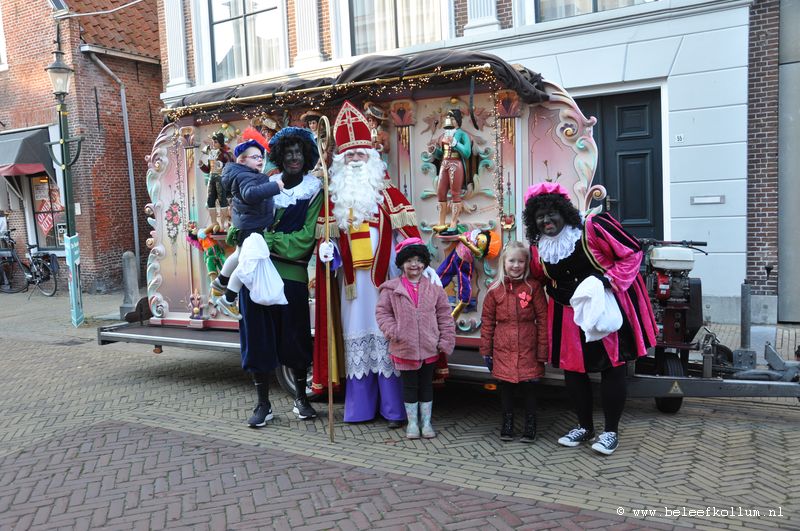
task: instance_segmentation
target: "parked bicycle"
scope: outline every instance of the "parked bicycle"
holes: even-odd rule
[[[12,238],[11,233],[15,228],[0,235],[0,240],[6,244],[7,249],[0,249],[0,292],[9,293],[15,293],[27,290],[30,285],[34,285],[44,295],[49,297],[55,295],[57,288],[57,261],[54,254],[34,253],[30,252],[38,246],[34,245],[27,245],[28,249],[26,255],[29,265],[24,264],[16,250],[16,241]]]

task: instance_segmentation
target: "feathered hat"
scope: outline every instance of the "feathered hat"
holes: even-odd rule
[[[242,135],[243,142],[246,141],[252,140],[258,143],[264,151],[269,152],[269,147],[267,139],[256,129],[252,127],[247,127],[244,131]]]
[[[544,194],[554,194],[561,195],[568,200],[570,200],[569,192],[559,183],[545,181],[529,186],[524,196],[524,202],[526,203],[531,197],[535,197]]]
[[[351,102],[345,101],[337,116],[334,126],[334,137],[339,153],[345,153],[347,150],[360,148],[369,149],[373,148],[371,132],[365,117]]]

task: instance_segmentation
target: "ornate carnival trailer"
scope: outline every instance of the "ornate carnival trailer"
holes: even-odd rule
[[[525,241],[520,218],[524,191],[535,182],[548,181],[562,183],[581,212],[599,211],[606,191],[592,182],[597,164],[597,148],[591,133],[596,120],[585,116],[567,91],[524,67],[511,65],[491,54],[439,49],[409,57],[371,56],[357,61],[335,78],[291,79],[215,89],[187,96],[163,112],[169,121],[154,143],[146,178],[149,201],[145,207],[151,229],[146,274],[147,298],[139,313],[150,322],[103,327],[97,332],[101,344],[120,341],[239,351],[238,322],[219,313],[209,302],[209,284],[230,249],[225,243],[226,208],[215,183],[227,149],[237,145],[245,128],[256,127],[267,139],[283,126],[310,127],[317,136],[316,124],[323,115],[333,119],[346,99],[364,110],[372,128],[374,145],[382,152],[391,181],[413,203],[422,235],[437,265],[458,245],[470,243],[475,259],[468,275],[456,275],[447,288],[452,300],[458,335],[457,349],[449,361],[452,378],[487,382],[490,376],[477,352],[482,299],[499,266],[496,255],[466,237],[481,233],[502,244],[511,239]],[[714,379],[714,386],[697,386],[672,364],[672,373],[666,373],[670,378],[632,375],[631,396],[681,397],[738,394],[721,379]],[[440,137],[455,128],[469,140],[470,150],[459,154],[465,166],[462,206],[452,210],[437,192],[442,159]],[[797,389],[750,387],[745,391],[749,395],[798,395]],[[283,372],[277,376],[284,387],[293,387],[291,376]],[[561,380],[561,373],[548,368],[547,379]],[[462,119],[457,128],[451,123],[454,115]]]

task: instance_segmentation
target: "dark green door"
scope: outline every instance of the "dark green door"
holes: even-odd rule
[[[604,207],[634,235],[641,238],[663,238],[663,212],[660,91],[655,90],[607,96],[575,99],[585,116],[594,116],[599,120],[594,129],[594,137],[598,147],[598,166],[593,183],[604,185],[608,192]]]

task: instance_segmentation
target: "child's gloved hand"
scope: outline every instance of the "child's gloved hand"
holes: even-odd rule
[[[436,270],[429,266],[423,271],[423,276],[427,278],[434,284],[442,288],[442,283],[440,278],[436,272]]]
[[[483,356],[483,357],[485,364],[490,372],[493,370],[493,357],[491,356]]]

